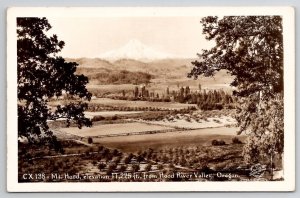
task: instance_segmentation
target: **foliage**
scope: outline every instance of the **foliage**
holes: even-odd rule
[[[243,145],[239,144],[228,144],[224,146],[190,146],[178,147],[178,145],[174,145],[166,147],[142,150],[134,152],[150,157],[145,160],[144,170],[141,165],[139,170],[134,173],[141,175],[146,172],[150,172],[157,175],[159,179],[143,179],[143,181],[162,181],[159,175],[162,172],[169,174],[183,171],[188,173],[192,173],[196,171],[208,173],[228,172],[240,175],[242,177],[248,174],[247,170],[251,166],[247,166],[242,160],[242,149]],[[115,161],[117,157],[112,160],[106,162],[104,161],[106,153],[117,154],[115,150],[100,146],[93,145],[93,150],[99,150],[98,147],[105,152],[89,153],[90,147],[75,142],[69,145],[69,140],[61,143],[67,146],[66,151],[67,155],[53,158],[45,157],[48,147],[19,143],[18,148],[20,152],[30,153],[31,158],[25,158],[24,155],[19,155],[18,163],[19,173],[19,182],[41,182],[41,180],[24,180],[23,174],[30,172],[34,174],[42,172],[46,174],[56,173],[61,174],[68,173],[72,175],[77,173],[84,172],[89,168],[91,174],[104,175],[110,174],[114,172],[119,173],[123,173],[137,168],[139,164],[134,161],[128,165],[122,163],[126,156],[133,158],[133,154],[124,153],[121,156],[122,151],[117,150],[122,159],[119,163]],[[64,178],[54,181],[67,182],[78,182],[78,180],[70,180]],[[90,163],[96,164],[96,169],[90,169]],[[277,166],[280,161],[274,157],[274,164]],[[49,177],[45,181],[54,182],[53,178]],[[120,180],[123,181],[138,181],[132,177],[130,180]],[[263,179],[270,179],[269,175],[264,175]],[[74,155],[76,150],[80,150],[79,155]],[[115,180],[111,178],[103,181],[107,182]],[[165,155],[168,159],[167,162],[163,162]],[[155,154],[159,160],[155,163]],[[91,179],[86,181],[91,182],[96,180]],[[85,150],[90,154],[86,156]],[[52,155],[58,155],[53,152]],[[214,177],[213,181],[218,179]],[[230,141],[230,138],[225,140]],[[150,153],[153,155],[149,156]]]
[[[152,78],[152,75],[149,74],[144,72],[133,72],[125,70],[118,71],[110,70],[106,70],[108,71],[104,71],[96,73],[87,74],[88,78],[92,81],[96,81],[98,85],[99,84],[136,84],[134,85],[143,84],[148,84]],[[80,71],[80,73],[84,73],[84,71]],[[81,68],[81,70],[82,70],[86,68]]]
[[[232,137],[232,143],[235,144],[242,144],[242,142],[238,137],[234,137],[233,139]]]
[[[102,163],[101,162],[98,166],[98,168],[100,171],[104,169],[106,166],[106,164]]]
[[[60,147],[56,138],[48,127],[47,120],[56,120],[60,118],[65,118],[69,126],[71,121],[75,122],[80,129],[83,125],[91,126],[91,121],[85,117],[83,113],[87,106],[84,100],[90,100],[91,94],[87,91],[86,86],[88,79],[82,75],[74,75],[78,63],[72,62],[67,62],[61,57],[57,55],[63,49],[64,42],[58,40],[56,35],[48,36],[46,32],[52,27],[46,18],[17,18],[17,55],[18,89],[18,136],[27,138],[29,142],[34,143],[48,144],[54,146],[59,150]],[[54,108],[50,108],[47,104],[49,99],[63,96],[68,95],[77,99],[76,102],[71,102],[65,105],[58,105]]]
[[[89,137],[88,139],[88,143],[91,144],[93,143],[93,141],[92,137]]]
[[[211,144],[214,146],[226,145],[224,144],[226,144],[224,140],[212,140]]]
[[[197,104],[200,109],[203,110],[220,110],[224,108],[225,107],[233,108],[235,99],[232,95],[232,94],[227,93],[222,90],[214,90],[212,91],[210,90],[207,92],[204,90],[200,92],[188,92],[186,95],[184,90],[190,89],[187,87],[186,89],[182,88],[181,89],[180,93],[174,92],[173,96],[175,101],[180,103]]]
[[[132,167],[132,171],[134,172],[138,172],[140,168],[140,165],[138,164],[133,164]]]
[[[238,109],[237,120],[242,130],[246,130],[246,133],[249,132],[248,137],[247,144],[245,145],[244,154],[246,161],[251,162],[251,161],[256,162],[260,161],[262,159],[267,158],[271,160],[275,154],[282,154],[284,145],[284,109],[283,100],[271,99],[268,101],[260,101],[259,105],[256,104],[259,102],[254,99],[250,98],[244,103],[242,107]]]
[[[209,50],[204,50],[199,56],[200,61],[195,61],[191,63],[195,66],[189,75],[196,78],[200,75],[209,76],[213,76],[217,71],[226,70],[235,77],[231,85],[237,87],[236,95],[241,96],[247,96],[262,91],[264,98],[273,97],[275,93],[283,91],[283,51],[282,20],[281,16],[232,16],[220,18],[210,16],[202,18],[201,22],[203,26],[203,34],[206,34],[206,39],[215,41],[216,45]]]
[[[205,110],[220,110],[224,108],[231,109],[229,108],[234,108],[235,99],[232,95],[232,93],[227,93],[223,90],[210,90],[208,91],[204,90],[200,90],[196,92],[192,92],[188,86],[186,88],[182,87],[178,90],[174,90],[173,89],[171,93],[169,87],[166,92],[160,96],[154,92],[149,90],[145,87],[140,90],[136,86],[136,89],[130,92],[123,90],[120,93],[112,95],[100,95],[96,91],[92,92],[93,94],[101,97],[105,97],[118,100],[142,101],[159,102],[174,102],[193,104],[197,104],[200,109]]]
[[[122,172],[126,171],[127,167],[127,165],[121,165],[119,169],[120,172]]]
[[[148,163],[145,167],[145,171],[147,172],[151,171],[152,166],[153,165],[149,163],[149,165]]]
[[[157,167],[158,170],[162,170],[163,169],[163,165],[162,164],[158,164]]]
[[[236,118],[240,127],[240,133],[244,132],[248,132],[249,137],[244,149],[244,158],[249,162],[260,161],[265,155],[272,155],[276,153],[282,154],[283,150],[283,51],[282,18],[279,16],[227,16],[220,19],[214,16],[203,17],[201,21],[206,39],[215,41],[215,46],[210,49],[205,49],[199,55],[199,59],[191,63],[195,66],[188,76],[197,79],[199,75],[212,76],[218,71],[225,70],[234,77],[234,81],[230,84],[238,89],[234,90],[234,95],[238,96],[239,102]]]

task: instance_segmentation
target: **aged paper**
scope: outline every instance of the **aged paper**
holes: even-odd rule
[[[160,191],[293,191],[295,187],[295,37],[294,8],[287,7],[163,7],[35,8],[8,8],[7,15],[7,188],[9,192],[89,192],[124,191],[128,192],[145,191],[151,192]]]

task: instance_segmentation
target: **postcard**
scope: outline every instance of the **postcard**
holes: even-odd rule
[[[295,16],[293,7],[93,7],[13,7],[7,9],[7,191],[12,192],[144,192],[207,191],[295,191]]]

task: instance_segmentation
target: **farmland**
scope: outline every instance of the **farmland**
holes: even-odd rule
[[[208,111],[199,110],[196,105],[173,102],[159,102],[119,100],[108,98],[93,98],[89,103],[89,109],[84,114],[94,121],[92,128],[84,127],[80,129],[73,125],[67,128],[64,120],[57,121],[49,123],[55,134],[63,143],[64,150],[63,154],[58,154],[52,150],[39,148],[19,161],[19,173],[46,170],[42,167],[48,167],[45,174],[66,174],[71,176],[62,179],[50,178],[44,181],[60,182],[64,181],[75,182],[79,179],[71,179],[73,174],[80,177],[80,181],[88,182],[99,181],[103,182],[118,181],[203,181],[208,180],[201,178],[183,178],[179,176],[170,176],[177,174],[206,173],[215,175],[211,180],[220,180],[215,176],[218,171],[226,172],[243,164],[241,155],[243,146],[246,140],[246,136],[236,136],[237,128],[233,127],[236,122],[233,118],[233,110],[228,109]],[[247,178],[247,170],[235,172],[237,178],[225,179],[231,181]],[[52,106],[69,102],[66,100],[58,100],[50,102]],[[112,174],[126,174],[130,176],[123,178],[114,178]],[[219,146],[211,145],[215,141],[224,142]],[[152,174],[150,178],[142,178],[146,174]],[[161,176],[161,174],[167,174],[166,178]],[[140,177],[129,177],[134,174]],[[239,141],[232,141],[235,137]],[[27,145],[20,145],[21,149]],[[21,178],[19,182],[24,182]]]
[[[230,145],[232,138],[236,136],[236,128],[220,127],[222,128],[212,128],[192,130],[182,130],[171,132],[151,134],[147,134],[130,136],[125,136],[98,138],[93,138],[95,143],[99,143],[108,147],[115,148],[119,149],[125,152],[135,152],[146,149],[151,148],[161,149],[179,147],[202,146],[210,146],[212,140],[217,139],[221,139]],[[240,138],[245,139],[245,136],[241,136]]]
[[[44,181],[60,182],[64,181],[75,182],[79,179],[70,179],[72,175],[80,175],[80,181],[88,182],[99,181],[103,182],[116,181],[192,181],[199,180],[199,178],[184,178],[169,175],[175,174],[205,173],[214,175],[210,180],[218,180],[217,171],[227,172],[243,164],[241,155],[243,145],[246,140],[246,136],[235,136],[238,129],[230,126],[235,123],[231,116],[233,112],[229,110],[217,111],[202,111],[183,108],[177,109],[179,107],[187,107],[183,104],[171,103],[163,103],[158,105],[169,110],[160,109],[153,111],[120,111],[101,111],[85,112],[89,116],[95,118],[103,115],[103,119],[94,122],[93,127],[79,129],[75,127],[65,127],[63,119],[60,124],[52,123],[55,135],[63,142],[64,154],[58,154],[54,151],[40,148],[27,154],[27,158],[19,159],[19,173],[41,171],[45,172],[44,167],[48,167],[46,173],[67,174],[71,176],[62,179],[50,178]],[[113,106],[117,105],[141,105],[149,102],[139,101],[135,104],[124,101],[100,98],[91,102]],[[224,178],[230,182],[247,178],[247,170],[235,171],[236,178]],[[126,174],[130,176],[123,178],[114,178],[112,174]],[[212,145],[212,141],[223,141],[224,145],[216,146]],[[151,178],[141,178],[146,174],[152,174]],[[25,145],[20,145],[20,153],[24,150]],[[133,180],[132,174],[141,175]],[[162,173],[170,176],[162,177]],[[235,137],[239,141],[232,141]],[[206,181],[203,177],[200,181]],[[19,182],[25,182],[21,178]]]
[[[190,67],[184,63],[188,60],[182,61],[165,61],[150,63],[142,63],[130,60],[122,60],[111,63],[106,61],[79,59],[80,66],[78,72],[93,77],[87,87],[93,95],[84,114],[93,121],[93,126],[79,128],[73,123],[67,123],[65,119],[49,122],[50,127],[61,142],[64,150],[61,154],[52,149],[41,146],[28,149],[26,144],[20,142],[19,152],[24,154],[19,160],[19,175],[26,172],[51,174],[56,173],[57,177],[44,179],[48,182],[78,182],[145,181],[234,181],[249,179],[249,167],[244,163],[242,155],[244,143],[248,140],[246,135],[236,135],[238,130],[234,116],[236,111],[223,104],[222,109],[210,110],[202,110],[195,104],[173,100],[163,101],[164,97],[169,97],[170,93],[165,92],[178,91],[180,87],[185,86],[184,98],[198,95],[206,90],[221,90],[217,96],[223,97],[226,93],[222,90],[232,90],[228,84],[231,78],[223,71],[216,75],[216,79],[203,78],[198,81],[186,78],[186,74]],[[127,77],[141,71],[141,64],[148,68],[141,75],[149,75],[147,84],[130,84]],[[129,75],[124,77],[125,81],[104,82],[106,78],[99,80],[94,76],[100,76],[102,71],[108,72],[112,66],[116,71],[110,78],[120,74]],[[71,98],[62,98],[49,101],[49,106],[53,107],[77,101]],[[190,177],[183,177],[182,174],[211,174],[210,178]],[[139,95],[122,99],[113,98],[117,96],[122,96],[134,95],[135,88],[139,90]],[[231,173],[235,177],[217,177],[220,172],[225,175]],[[117,174],[126,174],[126,177],[113,177]],[[143,96],[146,90],[149,91],[147,98]],[[59,180],[57,176],[68,174]],[[154,97],[149,95],[150,91],[155,93]],[[19,181],[26,183],[20,175]],[[119,72],[127,68],[129,72]],[[163,100],[155,101],[159,96]],[[203,91],[199,85],[201,81]],[[145,178],[145,174],[152,176]],[[39,179],[32,182],[41,182]],[[151,97],[154,101],[148,100]],[[89,62],[92,66],[88,66]]]
[[[163,130],[163,131],[172,129],[173,128],[157,125],[151,125],[143,123],[123,123],[121,124],[114,124],[98,125],[94,127],[90,128],[85,128],[81,130],[75,127],[65,128],[62,129],[63,133],[64,132],[83,137],[89,137],[87,136],[94,137],[104,136],[115,135],[127,135],[134,134],[140,132],[140,133],[154,131],[159,131]]]
[[[194,107],[197,105],[184,104],[180,103],[160,102],[139,101],[133,101],[121,100],[117,100],[106,98],[98,98],[90,101],[91,104],[99,104],[104,106],[107,105],[117,107],[125,107],[140,108],[140,107],[144,108],[148,107],[149,108],[156,108],[168,110],[169,109],[174,110],[178,109],[177,110],[186,108],[190,107]]]
[[[17,133],[17,139],[8,138],[10,145],[16,146],[18,157],[18,182],[142,182],[195,181],[213,183],[210,181],[274,181],[283,180],[283,160],[290,154],[285,146],[286,141],[285,106],[284,53],[283,17],[279,16],[225,16],[221,15],[176,17],[163,17],[158,13],[145,17],[116,16],[84,19],[71,16],[60,21],[60,18],[18,17],[16,21],[17,57],[17,71],[17,92],[17,118],[17,126],[8,127],[10,133]],[[63,34],[63,41],[55,32]],[[61,51],[66,46],[66,52]]]
[[[29,151],[19,159],[19,182],[28,182],[21,177],[22,173],[29,172],[35,173],[42,172],[47,175],[56,174],[54,178],[48,177],[42,181],[47,182],[106,182],[117,181],[121,182],[176,181],[236,181],[252,179],[249,175],[250,166],[243,161],[243,147],[247,140],[247,135],[235,135],[239,129],[235,127],[234,110],[229,109],[206,111],[190,108],[189,104],[166,102],[133,101],[115,100],[106,98],[96,98],[90,102],[93,111],[87,111],[86,115],[94,120],[93,126],[89,128],[85,127],[79,129],[71,124],[68,128],[64,120],[50,123],[54,133],[60,140],[64,149],[63,153],[59,154],[52,149],[40,147],[35,149],[26,149],[27,145],[19,143],[19,152]],[[280,166],[280,159],[273,159],[279,169],[273,171],[279,174]],[[202,174],[211,175],[207,178],[194,176],[186,177],[183,175],[200,175]],[[271,179],[270,173],[265,172],[264,179]],[[42,182],[39,179],[30,182]],[[276,179],[282,179],[279,175]],[[115,175],[124,175],[119,177]]]
[[[131,181],[195,181],[199,178],[180,178],[177,176],[169,178],[160,177],[161,172],[167,175],[173,174],[184,173],[212,174],[212,180],[220,180],[216,175],[216,170],[221,171],[224,173],[229,172],[231,168],[240,166],[242,162],[241,153],[243,144],[233,144],[231,139],[235,135],[221,135],[207,134],[212,131],[196,131],[169,133],[150,135],[125,136],[125,138],[117,137],[100,138],[98,142],[96,137],[94,143],[89,146],[83,144],[64,141],[65,149],[65,154],[61,155],[56,155],[52,152],[48,152],[42,149],[38,152],[30,152],[30,160],[23,158],[19,162],[19,174],[28,171],[35,173],[42,172],[46,175],[53,174],[63,175],[67,174],[69,176],[62,179],[48,177],[43,180],[34,180],[37,182],[45,181],[58,182],[75,182],[82,181],[86,182]],[[247,170],[243,171],[235,171],[237,178],[224,178],[221,180],[233,181],[240,180],[246,177]],[[216,147],[209,144],[209,141],[216,138],[221,138],[227,141],[225,145]],[[125,174],[129,176],[125,178],[114,178],[112,174]],[[143,178],[142,174],[151,174],[156,176],[148,178]],[[21,144],[20,147],[23,151],[27,146]],[[135,178],[132,177],[133,174],[142,176]],[[78,175],[79,178],[72,178],[73,175]],[[20,182],[27,181],[20,177]],[[207,179],[203,178],[199,181],[204,181]],[[242,142],[245,137],[241,137]]]
[[[140,114],[144,112],[141,111],[101,111],[97,112],[85,112],[85,116],[89,118],[92,118],[96,116],[102,116],[107,117],[117,115],[123,115],[136,114]]]

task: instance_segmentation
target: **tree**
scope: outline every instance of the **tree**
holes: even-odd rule
[[[157,167],[158,170],[162,170],[163,169],[163,165],[162,164],[158,164]]]
[[[212,76],[217,72],[221,70],[225,70],[235,78],[231,85],[237,88],[234,92],[234,95],[239,97],[239,103],[236,118],[240,127],[239,133],[246,132],[249,134],[247,143],[244,148],[244,156],[247,161],[257,161],[261,157],[265,155],[272,155],[276,153],[282,154],[283,150],[283,51],[282,18],[279,16],[228,16],[221,19],[214,16],[203,17],[201,23],[203,27],[203,33],[209,41],[215,41],[215,46],[208,50],[204,50],[198,55],[200,59],[193,62],[194,67],[188,76],[197,79],[198,75]]]
[[[138,155],[136,160],[137,160],[138,163],[142,162],[144,159],[144,158],[142,155]]]
[[[207,34],[206,39],[215,41],[216,45],[209,50],[205,50],[200,54],[198,54],[201,61],[193,61],[194,67],[189,75],[196,78],[200,75],[209,76],[213,76],[215,72],[224,69],[235,77],[231,85],[239,88],[235,95],[246,96],[257,93],[257,91],[262,91],[265,97],[271,96],[283,90],[283,51],[282,20],[281,16],[250,16],[244,17],[240,16],[230,17],[225,17],[219,20],[218,17],[209,16],[202,19],[201,22],[203,26],[203,34]]]
[[[92,137],[89,137],[88,140],[88,144],[92,144],[93,142],[93,141]]]
[[[138,172],[140,168],[140,165],[138,164],[133,164],[132,167],[132,172]]]
[[[101,162],[98,166],[98,168],[101,172],[106,166],[106,164],[102,163]]]
[[[53,146],[57,149],[61,148],[56,138],[53,133],[49,128],[47,120],[56,120],[60,118],[65,118],[68,126],[73,122],[80,128],[85,125],[91,126],[91,121],[85,117],[83,112],[87,108],[87,104],[83,101],[91,99],[91,95],[86,88],[88,81],[87,77],[75,74],[76,68],[78,64],[74,62],[67,62],[57,54],[64,48],[64,42],[58,40],[57,35],[48,36],[47,33],[51,27],[46,18],[17,18],[17,62],[18,84],[18,136],[27,138],[30,143],[41,144],[46,144]],[[48,102],[65,94],[74,98],[68,103],[55,105]]]
[[[127,169],[127,165],[121,165],[119,168],[120,173],[121,172],[125,172]]]
[[[145,167],[145,171],[147,172],[151,171],[152,165],[151,163],[147,164]]]

